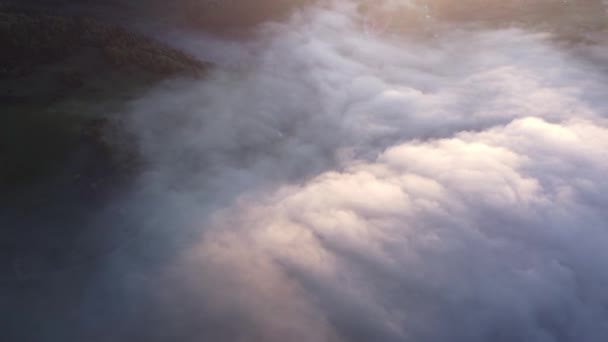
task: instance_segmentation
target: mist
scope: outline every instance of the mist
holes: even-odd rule
[[[559,29],[466,22],[441,17],[392,28],[382,23],[383,14],[370,15],[353,1],[331,1],[298,9],[288,19],[257,24],[246,38],[229,38],[183,30],[159,32],[159,38],[217,65],[202,79],[171,79],[129,102],[116,124],[134,145],[143,167],[130,188],[93,216],[92,225],[127,227],[102,238],[111,246],[91,267],[77,294],[64,288],[69,270],[47,279],[58,303],[42,303],[43,312],[26,324],[16,322],[35,310],[29,299],[12,322],[16,336],[48,341],[448,341],[603,341],[608,334],[608,212],[608,98],[607,42],[590,34],[586,41],[563,39]],[[18,299],[6,299],[7,307],[19,307]],[[418,16],[426,19],[428,6]],[[29,326],[38,330],[21,334]]]

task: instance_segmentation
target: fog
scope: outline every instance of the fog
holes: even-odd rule
[[[203,80],[171,79],[129,103],[119,124],[134,141],[144,166],[131,191],[96,215],[95,225],[128,224],[130,234],[110,236],[125,246],[103,255],[65,318],[39,317],[38,332],[45,340],[138,341],[535,341],[603,341],[608,334],[608,180],[608,100],[605,95],[608,83],[606,42],[593,38],[586,42],[562,40],[555,31],[516,25],[492,25],[430,20],[410,30],[394,30],[382,22],[383,14],[371,16],[352,1],[334,1],[297,10],[288,20],[262,23],[245,39],[231,39],[183,31],[163,32],[159,37],[217,65]]]

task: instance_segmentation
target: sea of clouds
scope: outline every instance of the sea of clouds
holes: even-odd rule
[[[110,256],[84,293],[75,317],[84,334],[94,341],[410,341],[422,342],[523,341],[539,342],[604,341],[608,332],[608,97],[607,46],[574,44],[554,40],[551,34],[515,28],[491,29],[450,26],[402,36],[367,30],[354,2],[337,1],[296,12],[288,22],[263,24],[251,40],[240,41],[172,35],[173,42],[219,65],[202,81],[170,81],[130,103],[123,124],[134,137],[145,166],[132,196],[120,203],[139,228],[135,244]],[[49,335],[58,334],[52,320],[45,329]]]

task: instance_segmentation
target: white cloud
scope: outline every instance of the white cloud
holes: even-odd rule
[[[326,172],[300,186],[288,186],[262,201],[256,196],[243,198],[235,207],[217,214],[212,228],[196,251],[209,251],[221,245],[228,263],[226,269],[247,265],[268,281],[267,271],[252,264],[250,252],[267,259],[276,273],[288,268],[308,294],[277,294],[268,300],[272,303],[298,299],[311,302],[321,316],[337,321],[352,304],[363,309],[349,318],[354,325],[378,320],[374,334],[388,334],[397,340],[443,340],[443,336],[452,336],[454,340],[486,340],[498,334],[533,341],[556,340],[583,335],[589,341],[600,341],[608,327],[602,325],[604,293],[601,289],[608,285],[608,273],[598,274],[608,256],[605,251],[608,235],[605,212],[608,183],[601,180],[608,170],[608,129],[589,122],[552,124],[536,118],[523,118],[505,126],[478,133],[464,133],[452,138],[422,143],[404,143],[390,148],[375,161],[359,163],[341,172]],[[317,300],[325,295],[340,298],[330,304]]]
[[[491,30],[451,27],[434,38],[377,36],[366,34],[357,21],[355,5],[339,2],[333,7],[314,8],[295,15],[291,21],[264,26],[258,39],[241,50],[231,45],[225,52],[247,61],[235,69],[229,60],[202,82],[172,82],[134,102],[127,117],[150,168],[140,181],[145,194],[138,205],[151,209],[147,228],[161,230],[160,236],[185,236],[187,243],[176,243],[179,255],[151,288],[153,304],[177,307],[159,311],[160,331],[190,331],[184,339],[200,338],[251,341],[392,341],[601,341],[608,332],[605,288],[608,284],[606,243],[608,149],[606,75],[593,61],[605,47],[568,49],[552,42],[547,35],[515,29]],[[202,40],[192,50],[222,46],[223,42]]]

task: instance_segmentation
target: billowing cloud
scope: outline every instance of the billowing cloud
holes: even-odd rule
[[[149,290],[154,303],[170,308],[159,311],[162,330],[189,332],[181,337],[252,341],[514,341],[601,341],[608,331],[605,288],[608,284],[605,247],[608,243],[607,214],[608,131],[606,124],[607,101],[602,94],[607,78],[593,62],[605,49],[599,46],[567,49],[552,41],[550,35],[514,29],[492,30],[451,28],[429,38],[369,34],[362,26],[357,6],[339,2],[333,6],[300,11],[288,23],[276,23],[260,28],[260,38],[250,43],[227,43],[220,40],[182,40],[192,50],[216,61],[221,67],[205,81],[170,83],[133,103],[128,119],[150,168],[141,181],[146,196],[159,199],[151,205],[161,236],[188,236],[188,243],[180,243]]]
[[[85,294],[78,312],[85,336],[98,335],[99,340],[260,341],[602,341],[608,333],[607,288],[608,202],[608,107],[605,45],[568,44],[553,40],[550,32],[440,24],[422,32],[397,35],[366,30],[364,14],[354,2],[340,1],[296,12],[288,22],[262,24],[247,42],[186,35],[166,38],[219,65],[205,80],[168,82],[130,103],[123,122],[135,139],[146,166],[133,196],[118,204],[130,214],[140,233],[131,247],[109,256]]]
[[[326,317],[346,340],[369,340],[456,341],[493,339],[539,341],[571,340],[577,336],[589,341],[600,341],[606,332],[603,288],[608,280],[608,274],[597,271],[605,268],[605,247],[608,241],[605,191],[608,183],[602,179],[608,168],[608,131],[589,122],[575,120],[556,125],[537,118],[522,118],[504,126],[477,133],[461,133],[452,138],[399,144],[382,153],[374,162],[355,163],[341,172],[327,171],[303,185],[284,187],[268,198],[245,197],[233,208],[218,214],[203,243],[187,254],[199,256],[202,263],[207,263],[209,252],[227,262],[227,269],[247,265],[260,276],[270,271],[256,266],[260,257],[288,275],[285,283],[297,282],[305,293],[295,296],[314,304],[320,317]],[[268,305],[293,300],[294,296],[276,293]],[[272,277],[263,277],[272,284]]]

